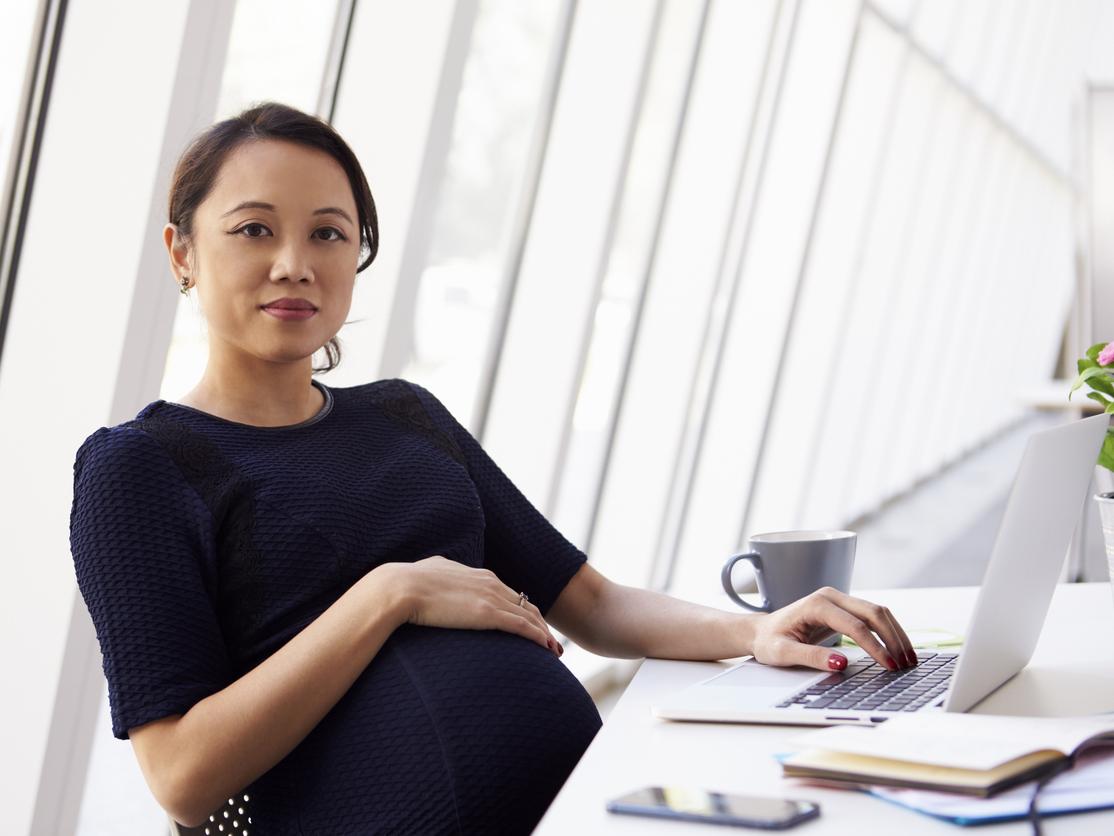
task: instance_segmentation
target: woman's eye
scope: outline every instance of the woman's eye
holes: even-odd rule
[[[237,233],[244,233],[247,238],[256,238],[262,237],[270,232],[262,223],[249,223],[237,230]]]
[[[322,240],[332,241],[345,240],[345,236],[338,229],[330,227],[319,229],[317,233],[323,233],[331,236],[329,237],[322,237]]]

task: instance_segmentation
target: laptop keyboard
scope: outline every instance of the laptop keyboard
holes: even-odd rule
[[[784,708],[890,711],[915,711],[938,700],[946,691],[958,657],[958,653],[952,653],[917,650],[918,663],[915,667],[892,672],[869,657],[850,662],[846,670],[832,675],[798,692],[777,706]]]

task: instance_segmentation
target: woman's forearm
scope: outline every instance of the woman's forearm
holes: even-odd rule
[[[182,769],[169,810],[182,824],[197,825],[224,800],[274,766],[296,746],[337,703],[378,652],[391,633],[404,621],[405,603],[393,587],[388,572],[392,564],[383,564],[357,581],[333,605],[261,664],[221,691],[198,702],[181,719],[176,730],[181,742]]]
[[[585,648],[596,654],[617,658],[658,658],[708,661],[733,658],[750,654],[756,615],[728,612],[671,597],[666,594],[611,582],[606,586],[595,609],[591,633],[593,638]]]

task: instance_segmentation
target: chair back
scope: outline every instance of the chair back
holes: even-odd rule
[[[188,827],[170,819],[170,836],[251,836],[253,830],[249,804],[250,799],[248,794],[241,794],[239,798],[229,798],[226,804],[211,814],[208,821],[198,827]]]

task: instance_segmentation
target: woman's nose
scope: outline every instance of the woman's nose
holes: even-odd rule
[[[280,280],[285,278],[297,281],[305,280],[314,281],[315,277],[311,258],[307,248],[293,244],[285,247],[280,250],[271,270],[270,276],[271,280]]]

